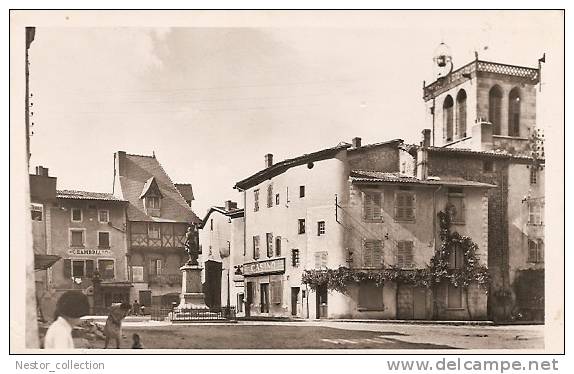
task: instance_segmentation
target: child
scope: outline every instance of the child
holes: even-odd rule
[[[48,329],[44,341],[44,349],[73,349],[74,345],[72,337],[72,331],[73,327],[79,324],[81,317],[89,314],[90,307],[88,299],[86,295],[79,291],[66,291],[59,299],[56,306],[55,320]]]
[[[131,305],[125,302],[120,304],[115,304],[110,307],[110,312],[106,321],[104,329],[105,341],[105,348],[107,348],[109,343],[110,338],[116,340],[116,348],[119,349],[120,347],[121,329],[121,325],[122,321],[129,313],[131,309]]]
[[[133,340],[132,349],[143,349],[143,344],[142,346],[139,334],[135,333],[134,333],[132,337]]]

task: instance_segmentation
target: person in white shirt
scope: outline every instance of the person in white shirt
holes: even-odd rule
[[[78,291],[66,291],[59,299],[56,306],[55,320],[48,329],[44,339],[44,349],[74,349],[74,344],[72,337],[72,330],[75,325],[79,324],[82,316],[88,315],[90,308],[87,296]]]

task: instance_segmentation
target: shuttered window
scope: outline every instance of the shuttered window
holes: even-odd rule
[[[380,192],[363,192],[363,218],[368,221],[382,221],[382,214],[383,194]]]
[[[300,262],[299,255],[299,249],[292,249],[292,266],[294,267],[298,267]]]
[[[540,225],[542,224],[541,213],[541,206],[538,202],[534,201],[530,201],[528,204],[529,212],[529,216],[528,223],[532,225]]]
[[[276,256],[281,256],[282,251],[281,248],[281,237],[279,236],[277,236],[275,240],[275,252]]]
[[[397,266],[401,268],[406,268],[413,267],[414,263],[413,252],[413,241],[397,241]]]
[[[259,190],[257,189],[258,190],[254,190],[254,210],[255,212],[259,210]]]
[[[70,246],[75,247],[83,247],[84,245],[84,231],[82,230],[71,230],[70,237]]]
[[[461,247],[455,247],[451,249],[449,256],[449,263],[448,265],[449,269],[459,269],[464,267],[464,253]]]
[[[282,292],[283,294],[282,285],[282,281],[279,276],[278,279],[274,279],[274,277],[273,277],[270,282],[270,291],[271,295],[270,296],[272,305],[273,304],[281,304],[282,302]]]
[[[363,246],[363,266],[366,268],[381,268],[383,264],[383,255],[382,251],[383,247],[381,240],[365,240]]]
[[[272,256],[273,258],[273,234],[271,233],[266,233],[266,239],[267,253],[267,257],[271,258]]]
[[[272,184],[269,184],[267,188],[267,207],[272,207],[273,205],[273,188]]]
[[[260,256],[259,240],[259,236],[253,236],[253,259],[258,259]]]
[[[383,310],[384,306],[383,301],[383,287],[377,287],[376,283],[371,281],[367,281],[359,283],[359,293],[358,308],[365,310]]]
[[[326,251],[322,251],[320,252],[315,252],[314,256],[315,262],[315,269],[327,269],[328,261],[328,252]]]
[[[395,197],[395,219],[398,221],[414,221],[415,219],[416,196],[415,193],[408,191],[397,191]]]

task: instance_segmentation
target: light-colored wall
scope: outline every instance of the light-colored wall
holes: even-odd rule
[[[284,315],[289,312],[291,296],[291,287],[299,287],[305,291],[305,286],[301,284],[301,276],[303,269],[314,269],[314,253],[318,251],[328,251],[328,268],[336,268],[346,264],[343,246],[344,231],[342,226],[336,222],[335,211],[335,194],[342,204],[347,198],[347,181],[349,173],[346,163],[346,154],[343,150],[336,158],[314,162],[313,168],[303,165],[294,167],[279,175],[246,190],[245,218],[246,230],[246,255],[243,262],[253,262],[253,235],[260,235],[260,260],[267,260],[266,245],[266,233],[272,233],[274,238],[282,236],[282,255],[286,260],[286,271],[283,275],[283,303],[279,306],[271,306],[270,314]],[[273,182],[273,195],[280,193],[280,205],[275,205],[275,196],[273,196],[273,207],[267,207],[267,185]],[[300,267],[293,267],[291,263],[291,251],[294,247],[300,250]],[[298,234],[298,219],[306,219],[306,234]],[[326,233],[320,236],[317,235],[317,221],[325,221]],[[259,189],[259,211],[254,211],[254,189]],[[252,314],[257,314],[259,299],[259,289],[254,300],[256,305],[252,308]],[[299,198],[299,189],[301,185],[305,185],[305,197]],[[245,278],[246,282],[254,279]]]
[[[127,281],[126,252],[126,244],[125,231],[126,223],[124,206],[117,203],[59,199],[60,207],[51,207],[51,231],[52,253],[63,258],[51,268],[52,278],[52,287],[59,289],[70,289],[79,287],[84,288],[91,284],[90,279],[83,279],[82,286],[73,286],[71,279],[64,278],[64,259],[91,259],[96,261],[95,267],[98,259],[115,259],[115,281]],[[68,250],[72,248],[69,241],[70,228],[85,228],[85,249],[98,249],[98,231],[106,231],[110,233],[110,245],[111,255],[102,257],[91,255],[69,255]],[[109,210],[109,219],[112,226],[98,221],[98,209],[105,209]],[[82,208],[82,222],[71,222],[71,207]],[[88,205],[94,205],[97,209],[88,209]]]
[[[529,216],[529,212],[527,200],[523,200],[529,197],[543,203],[545,194],[545,169],[538,170],[537,184],[530,184],[530,169],[527,164],[516,164],[514,163],[509,165],[508,171],[509,175],[508,180],[508,212],[509,234],[509,252],[510,278],[512,283],[515,278],[517,270],[530,269],[544,269],[544,263],[532,263],[528,261],[528,241],[529,237],[535,239],[539,238],[544,240],[544,225],[532,225],[528,224]],[[544,224],[544,204],[541,211],[542,213],[542,221]]]

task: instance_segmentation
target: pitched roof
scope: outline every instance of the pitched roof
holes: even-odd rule
[[[201,224],[199,226],[200,229],[202,229],[208,221],[209,216],[214,212],[218,212],[222,214],[231,218],[236,218],[243,217],[244,215],[244,209],[232,209],[228,211],[223,207],[216,206],[212,206],[208,211],[203,219]]]
[[[398,145],[399,145],[403,144],[404,140],[397,138],[398,139],[394,139],[387,141],[375,143],[363,145],[360,147],[355,148],[351,148],[347,151],[352,152],[353,152],[371,149],[374,148],[381,146]]]
[[[126,202],[126,200],[123,200],[113,195],[108,193],[90,192],[86,191],[70,190],[56,190],[57,198],[63,199],[86,200],[116,201],[119,202]]]
[[[490,158],[512,159],[515,160],[531,161],[533,157],[526,155],[514,154],[507,151],[500,150],[486,151],[474,150],[466,148],[435,147],[426,147],[429,152],[434,153],[440,153],[458,155],[463,155],[476,156]],[[413,154],[422,146],[414,145],[406,145],[402,147],[410,153]],[[539,159],[540,162],[544,163],[544,159]]]
[[[175,186],[186,201],[193,201],[194,199],[193,189],[191,184],[178,183],[174,183]]]
[[[122,152],[118,152],[119,164],[118,170],[119,180],[122,192],[122,196],[130,203],[127,210],[128,220],[133,221],[149,221],[199,223],[199,219],[191,209],[171,180],[155,156],[149,156],[129,154]],[[146,184],[152,177],[163,197],[161,201],[161,217],[155,218],[147,215],[143,203],[143,199],[139,198]]]
[[[375,171],[355,170],[351,170],[351,180],[353,183],[364,184],[394,183],[403,184],[434,185],[469,187],[483,187],[487,188],[496,187],[496,185],[474,181],[468,180],[458,177],[429,177],[429,179],[423,180],[410,176],[402,175],[398,173],[391,173]]]
[[[234,188],[238,188],[244,190],[250,187],[252,187],[266,180],[283,173],[289,169],[296,166],[303,165],[310,162],[324,160],[332,158],[336,156],[336,154],[342,150],[349,148],[351,144],[343,142],[337,145],[337,146],[325,149],[319,151],[293,158],[284,160],[273,165],[256,173],[251,176],[240,181],[235,184]]]

